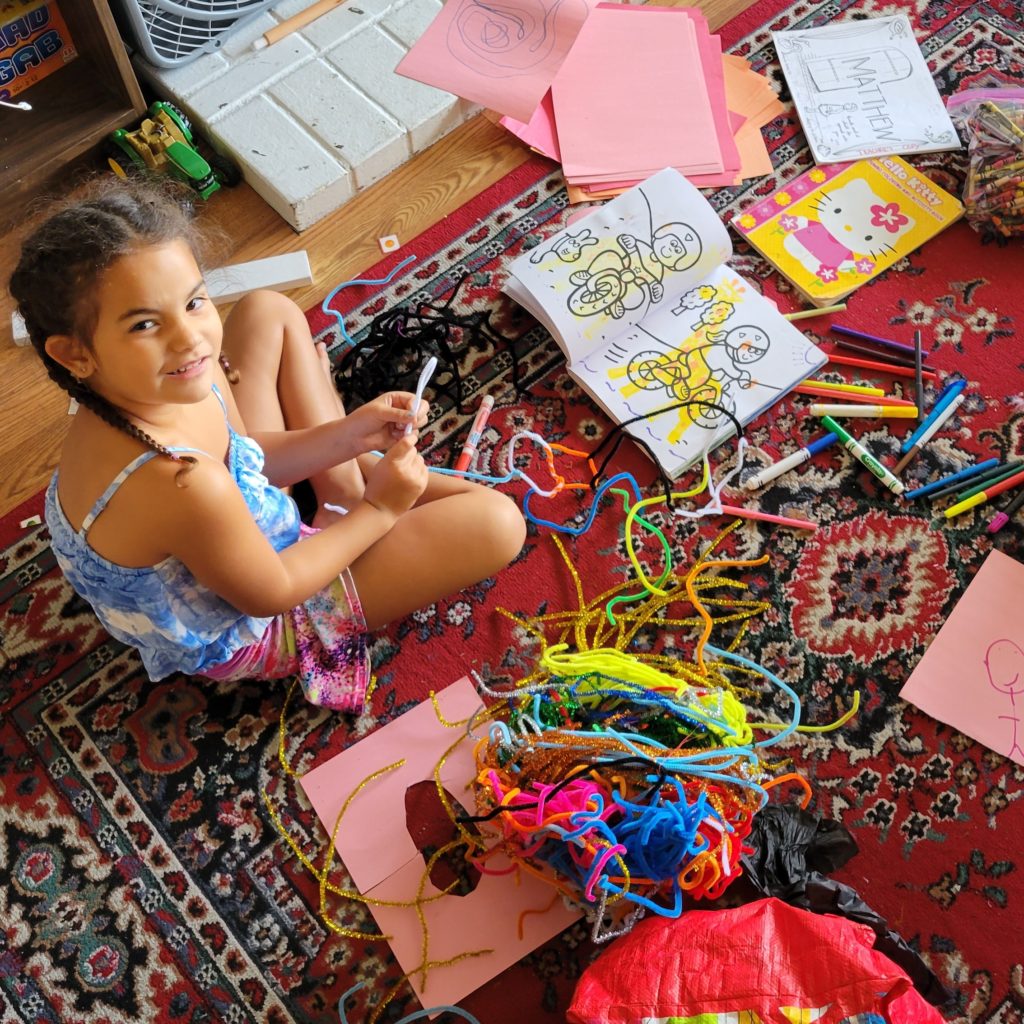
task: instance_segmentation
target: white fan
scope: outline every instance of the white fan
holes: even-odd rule
[[[150,63],[163,68],[175,67],[189,62],[202,54],[220,48],[225,35],[273,4],[277,0],[119,0],[140,52]]]

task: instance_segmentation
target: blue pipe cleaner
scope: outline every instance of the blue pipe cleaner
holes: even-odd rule
[[[582,527],[572,527],[539,518],[533,515],[530,508],[530,498],[538,492],[533,488],[529,489],[523,499],[523,514],[530,521],[539,526],[545,526],[553,530],[576,537],[580,536],[588,530],[596,517],[600,500],[610,487],[624,481],[629,482],[632,486],[637,502],[641,500],[640,490],[632,474],[624,472],[616,475],[603,482],[597,489],[588,510],[587,519]]]
[[[395,276],[400,271],[411,262],[417,260],[417,256],[411,254],[398,263],[384,278],[376,279],[354,279],[340,283],[326,296],[321,305],[322,312],[335,318],[340,333],[344,342],[351,346],[355,344],[354,340],[350,337],[346,329],[343,316],[328,305],[338,292],[345,288],[361,285],[379,285],[389,283]]]
[[[773,683],[790,697],[793,702],[793,717],[791,723],[775,735],[768,738],[754,743],[755,747],[769,746],[777,743],[787,736],[793,733],[800,724],[801,716],[801,702],[797,693],[777,676],[764,667],[740,655],[719,649],[710,644],[706,644],[704,648],[719,657],[739,663],[763,676]]]

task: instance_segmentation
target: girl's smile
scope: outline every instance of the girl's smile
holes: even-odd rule
[[[200,375],[207,367],[209,363],[209,358],[205,356],[182,365],[177,369],[170,371],[168,375],[179,378],[191,378]]]

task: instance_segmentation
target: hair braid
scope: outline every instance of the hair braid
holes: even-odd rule
[[[58,363],[47,357],[45,361],[50,378],[60,386],[80,405],[87,408],[111,426],[128,434],[158,453],[183,464],[174,478],[178,487],[187,486],[187,476],[198,462],[194,456],[180,454],[171,450],[157,441],[150,435],[125,417],[121,411]]]

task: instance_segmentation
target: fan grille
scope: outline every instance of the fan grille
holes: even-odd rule
[[[220,46],[226,34],[271,5],[277,0],[120,0],[140,51],[147,60],[159,67],[174,67],[188,62]]]

